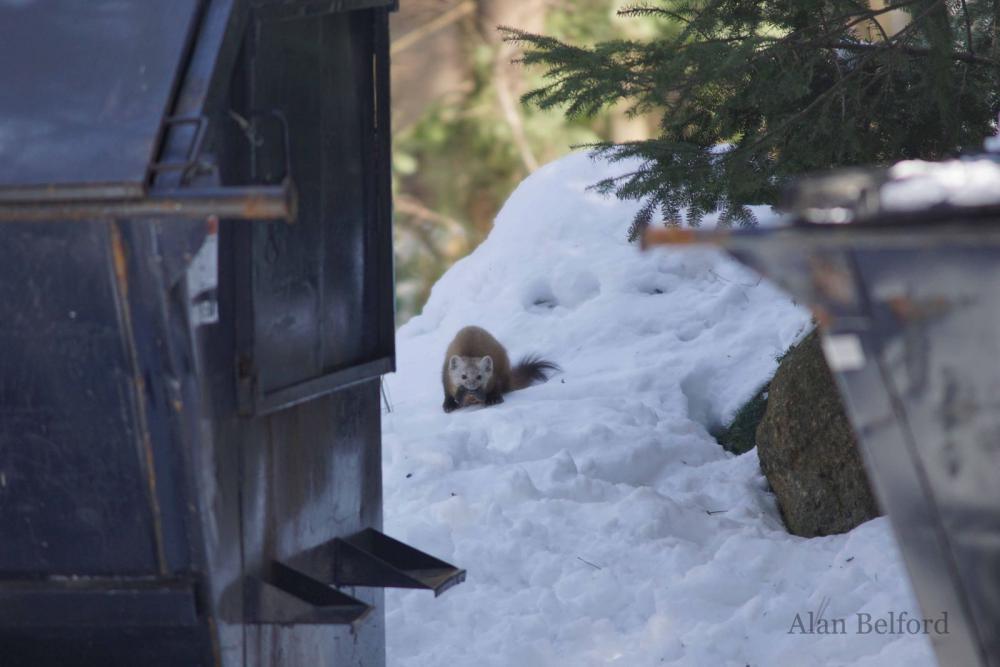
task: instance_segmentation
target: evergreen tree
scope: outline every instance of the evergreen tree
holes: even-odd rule
[[[655,219],[696,226],[705,214],[719,210],[721,224],[747,226],[757,223],[746,205],[776,202],[780,187],[790,176],[845,165],[884,164],[907,158],[937,159],[978,145],[992,132],[1000,101],[1000,0],[828,0],[665,0],[653,5],[632,6],[618,12],[623,17],[651,16],[669,19],[675,27],[653,41],[617,40],[579,47],[548,37],[502,27],[506,38],[525,48],[524,64],[544,67],[546,82],[522,98],[543,108],[563,106],[569,116],[587,115],[626,99],[633,113],[662,112],[659,136],[646,142],[593,144],[598,153],[614,161],[635,157],[644,159],[637,170],[597,184],[598,190],[645,202],[629,231],[633,239]]]

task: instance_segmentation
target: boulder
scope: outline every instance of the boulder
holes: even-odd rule
[[[775,494],[789,532],[806,537],[843,533],[880,514],[862,462],[857,442],[821,348],[818,334],[814,331],[783,358],[769,388],[766,412],[756,430],[756,441],[761,467]]]

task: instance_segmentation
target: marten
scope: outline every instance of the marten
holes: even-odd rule
[[[558,365],[534,355],[527,355],[512,369],[507,351],[500,342],[484,329],[476,326],[469,326],[460,330],[447,348],[442,374],[444,397],[443,410],[448,413],[458,408],[478,404],[495,405],[503,402],[503,394],[525,388],[536,382],[548,381],[548,373],[560,370]]]

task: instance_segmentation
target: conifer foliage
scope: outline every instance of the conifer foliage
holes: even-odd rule
[[[937,159],[978,145],[993,131],[1000,98],[1000,0],[784,0],[663,0],[618,11],[624,17],[652,16],[670,20],[677,27],[650,41],[616,40],[585,47],[505,27],[505,38],[523,46],[523,63],[545,69],[545,83],[523,97],[542,108],[562,107],[569,116],[587,115],[625,99],[633,113],[661,112],[660,133],[653,139],[622,144],[595,144],[596,151],[611,160],[642,157],[640,169],[596,184],[598,190],[645,202],[630,231],[633,239],[653,220],[697,226],[706,214],[718,211],[722,225],[752,226],[757,223],[746,205],[775,203],[782,184],[793,175],[845,165],[882,164],[909,158]]]

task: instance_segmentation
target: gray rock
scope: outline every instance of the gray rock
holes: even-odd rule
[[[845,532],[880,514],[863,466],[857,442],[821,350],[818,334],[814,331],[784,357],[770,386],[766,412],[757,429],[756,440],[761,467],[775,494],[789,532],[806,537]]]

